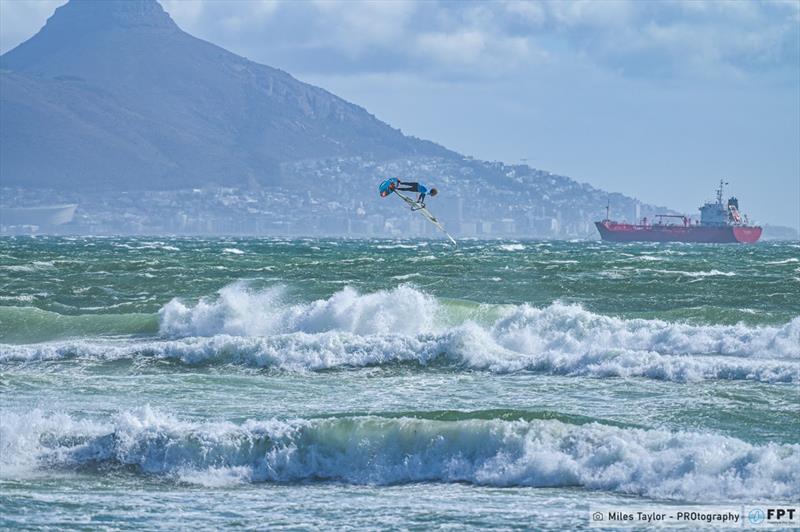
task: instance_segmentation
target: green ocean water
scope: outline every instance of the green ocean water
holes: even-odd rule
[[[465,241],[455,249],[440,241],[43,237],[0,240],[0,527],[70,526],[149,529],[169,527],[399,528],[474,527],[563,529],[587,527],[592,504],[799,502],[800,493],[800,243],[762,243],[752,246],[522,241]]]

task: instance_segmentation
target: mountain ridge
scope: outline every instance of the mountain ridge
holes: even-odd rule
[[[138,175],[137,183],[150,187],[175,187],[208,184],[232,185],[249,179],[267,185],[277,178],[279,163],[311,157],[330,157],[368,154],[377,158],[408,155],[435,155],[449,157],[458,155],[432,142],[409,137],[381,121],[362,108],[317,87],[299,81],[286,72],[251,61],[183,32],[155,0],[92,2],[88,0],[73,0],[58,8],[36,35],[0,57],[3,83],[4,128],[0,135],[3,144],[38,144],[54,162],[40,171],[38,158],[29,153],[3,150],[0,170],[7,185],[61,186],[45,178],[55,165],[74,175],[70,186],[81,186],[84,175],[89,186],[108,184],[110,188],[130,181],[130,174]],[[129,168],[122,165],[113,149],[107,152],[102,170],[89,165],[77,166],[68,154],[81,150],[70,138],[74,132],[56,119],[54,124],[37,107],[72,115],[81,123],[76,102],[94,119],[94,128],[124,144],[123,152],[133,152],[140,145],[148,155]],[[38,137],[27,125],[36,123],[47,134]],[[119,113],[104,105],[116,98]],[[31,94],[43,97],[44,105],[31,102]],[[119,123],[125,123],[132,133],[118,132]],[[101,152],[87,158],[103,158]]]
[[[0,57],[0,183],[3,206],[79,203],[75,227],[90,233],[209,233],[364,235],[426,235],[428,228],[413,217],[400,216],[393,202],[376,201],[375,180],[386,175],[438,184],[443,193],[437,200],[436,214],[458,235],[568,237],[596,235],[591,221],[602,218],[609,198],[613,201],[612,214],[625,218],[668,211],[617,193],[611,194],[572,179],[521,165],[508,165],[466,157],[433,142],[407,136],[360,107],[278,69],[254,62],[182,31],[156,0],[72,0],[57,9],[36,35]]]

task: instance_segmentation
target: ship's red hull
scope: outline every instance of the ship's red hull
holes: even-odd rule
[[[756,226],[694,226],[664,225],[638,225],[608,221],[602,221],[595,224],[603,240],[622,242],[678,242],[701,243],[753,243],[759,240],[763,228]]]

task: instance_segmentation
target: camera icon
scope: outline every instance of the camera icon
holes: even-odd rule
[[[595,521],[602,521],[604,520],[604,516],[602,512],[594,512],[592,515],[592,520]]]

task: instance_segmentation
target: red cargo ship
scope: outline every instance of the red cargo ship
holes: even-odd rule
[[[755,243],[760,237],[763,229],[759,226],[749,225],[748,219],[739,212],[737,198],[732,197],[723,205],[723,185],[728,184],[721,181],[717,194],[717,203],[708,202],[699,208],[701,215],[700,220],[692,222],[689,217],[678,215],[656,215],[657,223],[651,223],[645,218],[638,224],[633,224],[609,220],[608,209],[606,219],[594,222],[603,240],[622,242],[681,242],[704,243]],[[680,224],[667,222],[674,218],[680,219]]]

